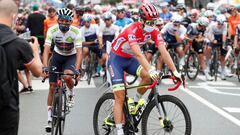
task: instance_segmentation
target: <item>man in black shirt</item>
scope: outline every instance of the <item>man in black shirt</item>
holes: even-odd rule
[[[17,135],[18,130],[19,116],[19,103],[18,86],[18,82],[17,69],[20,61],[22,61],[25,66],[37,77],[41,75],[42,71],[42,64],[38,52],[38,43],[36,38],[34,38],[34,43],[29,43],[22,39],[17,38],[4,45],[3,47],[5,51],[7,62],[7,75],[7,79],[11,87],[5,89],[3,94],[2,87],[2,80],[0,86],[1,86],[0,97],[8,96],[8,102],[1,107],[0,112],[0,135]],[[16,36],[11,29],[11,28],[15,22],[17,13],[17,7],[13,0],[0,0],[0,44],[7,40],[11,36]],[[5,95],[6,92],[9,95]]]
[[[31,32],[31,36],[36,36],[38,39],[40,46],[41,51],[41,55],[43,54],[44,46],[44,24],[45,16],[38,11],[39,9],[38,5],[36,4],[34,5],[33,6],[33,13],[28,16],[27,23],[27,27],[30,31]]]

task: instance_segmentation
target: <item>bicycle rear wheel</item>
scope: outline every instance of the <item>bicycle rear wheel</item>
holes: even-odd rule
[[[95,135],[114,135],[117,133],[116,131],[114,119],[113,113],[114,101],[114,97],[113,93],[106,93],[99,99],[95,107],[93,117],[93,126]]]
[[[177,98],[173,96],[168,95],[164,95],[162,96],[158,96],[158,101],[160,108],[160,109],[162,116],[159,116],[159,114],[154,100],[149,103],[149,104],[144,111],[144,112],[142,120],[142,135],[162,134],[166,135],[168,134],[173,135],[191,135],[191,119],[188,111],[182,101]],[[162,108],[163,108],[161,104],[163,104],[166,112],[167,113],[165,117],[163,116],[164,114]],[[162,121],[159,120],[162,119]]]
[[[195,80],[199,72],[199,62],[197,56],[197,54],[195,53],[189,53],[187,57],[187,63],[186,67],[187,65],[186,70],[188,72],[186,72],[189,79],[193,81]]]
[[[213,63],[214,75],[215,81],[217,81],[218,67],[219,67],[218,62],[218,50],[215,50],[213,59]]]

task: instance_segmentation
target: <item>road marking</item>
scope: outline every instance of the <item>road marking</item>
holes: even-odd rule
[[[41,80],[32,80],[32,86],[34,90],[48,90],[49,88],[49,84],[47,79],[44,84],[43,82],[42,84]],[[76,89],[81,88],[96,88],[95,84],[93,79],[92,79],[89,86],[87,83],[87,81],[79,81],[77,87],[76,85],[75,89],[78,88]],[[19,85],[19,89],[20,89],[24,86],[21,85]]]
[[[216,106],[200,96],[190,90],[186,88],[183,88],[181,85],[180,89],[188,94],[199,101],[205,105],[219,114],[229,120],[235,124],[240,127],[240,120],[229,114],[223,110]]]
[[[221,86],[238,86],[232,82],[227,81],[225,80],[221,80],[219,77],[217,81],[206,81],[205,76],[201,75],[202,76],[197,76],[197,78],[201,80],[210,85]]]
[[[223,107],[223,109],[231,113],[240,113],[240,108],[228,107]]]
[[[212,87],[212,86],[210,87],[216,89],[220,89],[233,90],[240,90],[240,88],[238,87]],[[186,86],[189,88],[202,88],[198,85],[193,85],[191,86]]]

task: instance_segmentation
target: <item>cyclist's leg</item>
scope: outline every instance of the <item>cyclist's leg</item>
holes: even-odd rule
[[[111,52],[110,54],[110,58],[108,62],[108,68],[111,78],[112,86],[115,100],[114,109],[114,120],[118,131],[116,132],[124,134],[123,133],[123,131],[122,127],[125,122],[124,123],[123,114],[123,107],[125,95],[124,78],[124,70],[122,66],[120,65],[124,65],[126,61],[123,57],[122,59],[121,57],[116,55]]]
[[[136,58],[131,58],[131,59],[128,64],[127,69],[126,68],[127,73],[134,75],[140,76],[142,79],[139,85],[149,84],[151,83],[151,79],[147,71],[144,69],[143,68],[139,63]],[[147,89],[145,88],[138,88],[136,96],[134,98],[134,102],[138,102],[138,101],[144,93],[145,93]]]
[[[176,45],[176,52],[178,53],[179,57],[179,68],[180,70],[184,68],[183,67],[185,64],[184,58],[185,54],[182,46],[179,44],[180,45]]]
[[[96,77],[100,76],[100,70],[98,70],[98,66],[100,65],[100,67],[101,65],[100,69],[104,63],[103,61],[102,54],[102,50],[100,50],[98,46],[94,46],[96,47],[91,48],[93,52],[97,55],[98,59],[98,62],[99,65],[96,66],[95,73],[96,71],[96,74],[92,76]]]
[[[50,86],[48,96],[47,103],[48,109],[47,107],[48,113],[48,122],[51,121],[52,121],[51,115],[52,107],[53,97],[55,88],[56,88],[57,75],[55,74],[49,74],[49,82]],[[49,66],[50,67],[56,67],[56,70],[54,71],[61,71],[62,69],[61,62],[60,62],[62,59],[59,54],[58,54],[54,52],[53,55],[51,62]],[[50,126],[52,125],[47,125],[46,129],[48,128],[52,128]]]
[[[83,46],[83,59],[85,59],[88,63],[88,59],[89,49],[87,46]]]

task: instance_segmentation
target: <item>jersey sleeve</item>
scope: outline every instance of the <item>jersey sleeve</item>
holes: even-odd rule
[[[154,41],[155,41],[155,45],[156,47],[161,44],[164,44],[164,40],[163,39],[160,31],[156,29],[155,28],[153,32],[151,32],[151,36]]]
[[[76,48],[81,48],[82,47],[82,43],[83,39],[82,38],[82,34],[80,30],[78,30],[79,32],[76,36],[75,41],[74,39],[74,44]]]
[[[224,23],[223,30],[223,35],[227,35],[227,25],[228,24]]]
[[[180,38],[183,40],[185,38],[187,30],[184,26],[181,26],[180,32],[181,30],[180,34]]]
[[[85,42],[85,40],[86,42],[85,37],[84,35],[85,31],[83,26],[81,29],[80,27],[80,30],[82,42]]]
[[[53,33],[52,33],[51,29],[52,28],[48,29],[46,36],[45,43],[45,45],[50,46],[51,46],[53,37]]]

